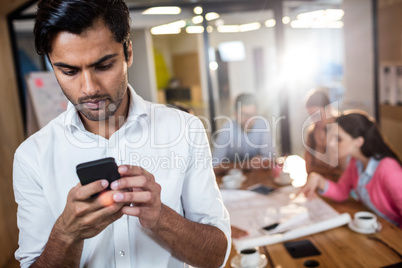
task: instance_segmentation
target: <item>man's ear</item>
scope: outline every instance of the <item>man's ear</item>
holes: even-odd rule
[[[355,140],[356,144],[359,148],[363,146],[365,139],[361,136],[357,137]]]
[[[130,67],[132,65],[133,61],[133,55],[132,46],[132,42],[130,39],[129,44],[127,48],[127,57],[128,55],[127,63],[127,67]]]

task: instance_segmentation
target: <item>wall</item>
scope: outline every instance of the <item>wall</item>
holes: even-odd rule
[[[7,0],[0,2],[0,96],[0,157],[1,161],[0,166],[0,179],[1,183],[0,192],[0,267],[7,267],[14,259],[13,254],[17,247],[18,232],[16,222],[16,206],[14,199],[12,185],[12,164],[14,151],[24,138],[22,118],[20,107],[17,84],[15,75],[6,17],[8,13],[12,11],[22,4],[28,1],[20,0]]]
[[[383,0],[378,2],[378,37],[379,59],[379,64],[402,65],[402,0]],[[399,155],[402,159],[402,142],[401,138],[402,132],[402,106],[381,105],[380,114],[380,121],[382,133]]]
[[[375,109],[374,104],[374,59],[373,36],[373,26],[371,0],[344,0],[344,8],[345,12],[344,19],[345,51],[345,88],[346,88],[343,106],[341,107],[344,109],[357,108],[362,109],[374,116]]]
[[[131,30],[131,35],[133,54],[133,63],[128,72],[129,83],[133,86],[137,94],[149,101],[156,102],[157,100],[157,95],[155,71],[153,52],[152,45],[152,39],[148,30]]]

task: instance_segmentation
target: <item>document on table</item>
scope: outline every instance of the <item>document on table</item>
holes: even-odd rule
[[[287,186],[278,189],[268,195],[259,194],[251,191],[237,190],[222,190],[223,201],[229,212],[231,220],[231,225],[249,231],[249,236],[242,238],[232,240],[237,250],[253,246],[260,246],[272,244],[308,235],[337,227],[345,224],[350,221],[350,215],[346,213],[340,214],[319,197],[309,201],[302,195],[296,196],[297,189],[291,186]],[[278,224],[276,228],[267,231],[262,228],[273,224]]]

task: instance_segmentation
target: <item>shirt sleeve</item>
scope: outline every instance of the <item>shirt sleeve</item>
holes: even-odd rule
[[[191,159],[187,167],[185,180],[183,185],[182,198],[183,208],[187,219],[204,224],[215,226],[221,230],[226,235],[228,246],[224,264],[229,257],[231,246],[231,236],[229,215],[223,203],[222,197],[218,187],[211,163],[211,154],[208,141],[204,130],[201,134],[201,132],[190,134],[190,140],[193,145],[189,147]],[[197,129],[204,129],[201,122],[197,120],[196,124],[200,125]]]
[[[15,253],[15,257],[23,268],[28,267],[40,256],[46,244],[55,220],[50,208],[44,196],[38,169],[35,166],[35,158],[28,155],[27,151],[32,152],[32,150],[17,150],[14,158],[13,173],[13,183],[15,199],[18,205],[17,216],[17,222],[19,230],[19,247]]]
[[[344,172],[340,178],[338,182],[327,180],[328,184],[326,191],[323,191],[322,195],[326,197],[328,197],[336,201],[341,202],[346,200],[349,196],[350,191],[354,188],[353,187],[354,183],[357,181],[358,177],[356,166],[356,161],[354,158],[349,164]]]

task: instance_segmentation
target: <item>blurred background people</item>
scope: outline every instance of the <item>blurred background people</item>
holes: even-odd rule
[[[334,119],[337,113],[332,107],[326,92],[322,89],[316,89],[309,92],[306,98],[306,109],[312,120],[317,122],[311,125],[306,136],[306,145],[307,147],[305,151],[304,158],[306,162],[306,169],[307,173],[316,172],[329,179],[337,181],[343,171],[346,160],[345,158],[340,158],[336,155],[331,155],[327,149],[327,128],[329,124],[334,123]],[[333,158],[337,158],[335,162]]]
[[[270,168],[271,161],[275,156],[275,145],[271,136],[269,122],[258,113],[258,108],[257,101],[254,95],[245,93],[240,95],[236,98],[235,105],[235,115],[233,119],[227,117],[227,121],[220,130],[217,131],[213,141],[213,160],[214,170],[218,175],[232,168],[236,168],[245,170],[253,168]]]
[[[306,185],[300,190],[309,198],[313,197],[317,188],[320,194],[340,202],[346,200],[352,190],[356,193],[357,197],[361,202],[378,215],[395,224],[402,228],[402,172],[401,161],[393,150],[386,144],[375,123],[368,115],[363,112],[355,112],[345,114],[336,119],[339,126],[331,128],[329,147],[332,150],[338,150],[340,157],[350,156],[351,159],[338,182],[334,182],[315,172],[310,173]]]

